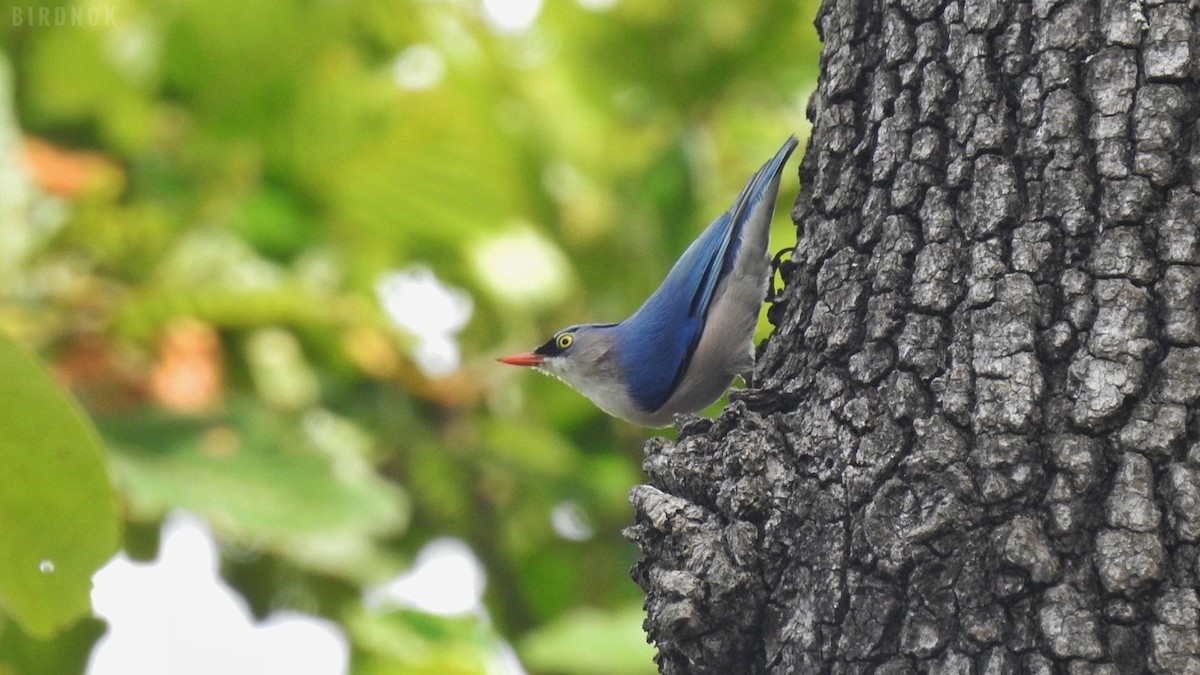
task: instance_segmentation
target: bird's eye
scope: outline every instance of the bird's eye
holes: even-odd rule
[[[562,333],[556,339],[556,345],[560,350],[564,350],[571,346],[575,337],[570,333]]]

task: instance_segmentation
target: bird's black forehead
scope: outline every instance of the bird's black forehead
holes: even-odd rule
[[[545,356],[550,356],[558,354],[562,350],[558,348],[556,340],[557,340],[557,333],[556,335],[540,346],[535,349],[533,353]]]
[[[543,344],[534,350],[534,353],[545,356],[554,356],[564,351],[558,345],[557,341],[559,337],[565,333],[572,333],[578,326],[572,326],[560,330],[556,332]]]

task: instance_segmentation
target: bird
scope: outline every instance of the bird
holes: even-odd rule
[[[766,297],[771,269],[767,251],[769,231],[783,168],[799,141],[790,135],[770,160],[748,179],[728,210],[714,219],[681,255],[658,288],[625,320],[615,323],[583,323],[562,328],[535,350],[499,357],[500,363],[531,367],[554,376],[580,392],[606,413],[642,427],[671,426],[677,414],[698,412],[722,396],[738,375],[747,382],[755,361],[753,339],[760,308]]]

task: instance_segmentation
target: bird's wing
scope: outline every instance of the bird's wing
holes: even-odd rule
[[[742,240],[742,232],[755,205],[759,203],[770,186],[778,179],[783,165],[797,145],[797,141],[793,135],[782,145],[773,158],[763,165],[746,183],[730,208],[710,224],[696,243],[704,242],[703,264],[692,269],[693,273],[700,272],[699,278],[694,280],[695,291],[690,308],[691,313],[705,316],[711,304],[715,290],[720,282],[733,268]],[[714,234],[708,242],[710,232]]]
[[[619,326],[620,336],[619,352],[623,361],[638,366],[625,368],[627,380],[636,403],[646,411],[656,410],[666,402],[685,372],[704,328],[704,320],[712,303],[717,287],[734,266],[742,239],[742,231],[751,213],[780,174],[784,164],[798,143],[794,137],[789,137],[773,158],[763,165],[746,183],[730,208],[711,223],[680,257],[660,286],[633,315]]]

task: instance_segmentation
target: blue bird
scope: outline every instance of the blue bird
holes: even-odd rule
[[[754,367],[753,335],[769,281],[768,235],[782,170],[798,141],[792,136],[747,182],[728,211],[716,218],[684,252],[656,291],[627,319],[618,323],[588,323],[564,328],[535,350],[499,358],[500,363],[534,367],[566,382],[609,414],[646,427],[670,426],[675,414],[696,412],[719,398],[739,375],[746,379]]]

